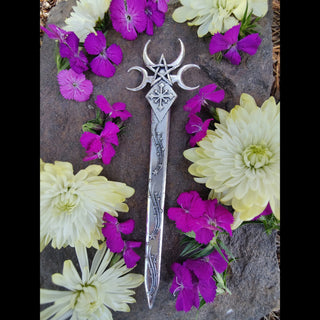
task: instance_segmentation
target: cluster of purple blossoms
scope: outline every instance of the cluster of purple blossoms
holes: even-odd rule
[[[132,248],[137,248],[141,246],[142,242],[133,241],[129,241],[123,240],[121,234],[127,235],[132,233],[135,225],[133,218],[123,222],[119,222],[117,218],[105,212],[103,218],[104,222],[104,226],[102,229],[102,233],[106,239],[106,244],[110,251],[116,253],[122,252],[125,263],[127,268],[131,268],[135,266],[138,261],[140,260],[140,256]]]
[[[111,121],[106,121],[105,124],[100,133],[86,131],[81,135],[80,140],[81,145],[86,149],[87,155],[82,161],[88,161],[96,159],[101,159],[104,164],[109,164],[112,158],[115,154],[115,151],[112,145],[118,145],[118,134],[120,130],[118,125]],[[98,95],[95,102],[101,111],[103,111],[106,116],[116,121],[118,117],[122,121],[126,120],[133,115],[126,109],[126,104],[121,102],[117,102],[111,105],[103,95]]]
[[[185,127],[188,134],[194,134],[190,139],[189,143],[191,147],[195,146],[197,142],[201,141],[205,136],[210,123],[214,119],[212,118],[208,119],[203,122],[200,117],[195,114],[200,112],[202,106],[207,106],[209,101],[215,102],[217,103],[221,102],[224,98],[225,93],[224,90],[217,90],[217,85],[213,83],[199,89],[199,93],[187,101],[183,108],[185,111],[189,112],[189,120]]]
[[[226,231],[232,236],[231,224],[233,223],[234,219],[232,214],[224,207],[217,202],[217,199],[207,200],[202,200],[197,191],[183,192],[178,196],[177,202],[180,206],[180,208],[172,207],[168,209],[168,217],[175,222],[178,229],[185,233],[193,231],[195,234],[195,240],[202,244],[208,244],[215,236],[217,231]]]
[[[70,69],[64,69],[59,72],[57,76],[61,94],[65,99],[79,101],[79,102],[88,100],[93,90],[93,86],[91,81],[87,80],[83,72],[89,70],[87,57],[81,49],[79,45],[79,39],[75,33],[70,31],[68,32],[58,27],[53,24],[49,24],[47,29],[41,26],[41,29],[52,39],[58,40],[60,57],[69,59]],[[121,63],[122,59],[122,50],[118,45],[114,44],[107,47],[106,43],[106,39],[104,35],[100,30],[95,33],[97,34],[91,33],[85,38],[84,47],[88,54],[97,56],[89,63],[92,72],[99,76],[108,77],[112,77],[115,73],[115,68],[113,64],[117,65]]]
[[[221,253],[215,249],[210,254],[196,259],[188,259],[181,264],[175,262],[171,267],[175,274],[170,291],[174,295],[178,294],[176,302],[176,310],[188,312],[194,306],[198,309],[200,304],[199,293],[205,303],[213,302],[216,295],[216,291],[217,287],[214,278],[214,272],[221,273],[227,269],[228,263],[228,257],[224,249],[220,249]],[[231,237],[232,235],[231,225],[234,220],[233,215],[221,205],[219,205],[216,199],[210,200],[203,200],[196,191],[181,193],[176,202],[181,206],[177,208],[173,207],[168,209],[168,218],[176,222],[176,227],[184,233],[194,232],[196,241],[201,244],[208,245],[213,238],[217,236],[219,231],[227,231]]]
[[[199,293],[207,304],[214,301],[217,287],[213,277],[214,273],[221,273],[225,271],[228,265],[227,258],[228,258],[223,248],[221,251],[224,256],[223,258],[217,250],[202,258],[194,259],[188,259],[181,264],[177,263],[173,263],[171,267],[175,274],[170,289],[170,291],[174,296],[178,294],[176,302],[176,310],[179,311],[189,312],[194,305],[198,309],[200,305]]]
[[[114,29],[121,34],[124,39],[133,40],[137,38],[138,33],[146,32],[149,35],[153,35],[153,28],[154,24],[158,27],[162,26],[165,20],[165,13],[168,8],[167,4],[170,0],[126,0],[128,1],[120,0],[113,0],[110,5],[110,16],[112,23]]]

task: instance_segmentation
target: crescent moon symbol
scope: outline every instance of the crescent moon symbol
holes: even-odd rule
[[[198,65],[194,64],[187,64],[180,68],[177,74],[177,82],[180,87],[185,90],[193,90],[199,88],[199,85],[195,87],[190,87],[184,84],[184,82],[182,80],[182,73],[190,68],[194,67],[200,69],[200,67]]]
[[[180,51],[179,55],[176,60],[175,59],[172,63],[168,64],[168,67],[173,67],[172,70],[173,70],[180,66],[185,55],[185,48],[183,43],[181,39],[179,37],[178,39],[180,43]]]
[[[138,91],[144,88],[146,85],[148,81],[148,75],[147,71],[143,68],[138,66],[133,66],[135,67],[131,67],[127,72],[130,72],[132,70],[136,70],[141,72],[143,77],[142,81],[140,85],[134,88],[129,88],[127,87],[125,88],[131,91]]]

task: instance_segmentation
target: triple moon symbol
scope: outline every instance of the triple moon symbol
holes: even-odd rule
[[[149,76],[147,71],[143,68],[138,66],[131,67],[128,71],[135,70],[140,71],[143,77],[142,81],[140,85],[134,88],[127,88],[128,90],[135,91],[141,90],[145,87],[148,82],[152,84],[154,82],[160,67],[165,68],[165,74],[162,73],[162,77],[167,74],[172,86],[176,81],[180,87],[185,90],[191,90],[198,89],[199,85],[195,87],[190,87],[185,84],[182,80],[182,74],[187,70],[193,67],[200,69],[199,65],[193,64],[188,64],[181,67],[176,75],[170,75],[169,77],[170,72],[176,69],[180,66],[185,55],[185,48],[183,42],[179,37],[180,47],[180,53],[178,57],[171,64],[167,64],[162,53],[158,64],[155,64],[149,57],[147,53],[147,49],[149,44],[151,40],[148,40],[144,47],[143,54],[143,59],[146,67],[156,74],[152,76]]]

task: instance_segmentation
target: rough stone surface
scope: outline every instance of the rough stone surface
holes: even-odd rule
[[[129,68],[136,65],[143,66],[142,49],[147,40],[151,39],[148,52],[152,60],[157,62],[163,52],[168,62],[173,61],[179,52],[178,37],[185,43],[186,55],[183,64],[198,63],[202,70],[190,69],[185,74],[184,81],[191,86],[198,85],[203,86],[213,82],[226,91],[225,99],[219,106],[229,110],[239,102],[239,97],[242,92],[250,93],[260,105],[269,96],[273,80],[272,65],[271,23],[272,19],[271,1],[269,1],[269,14],[261,19],[259,29],[263,39],[257,54],[249,58],[245,56],[240,66],[234,66],[223,60],[219,63],[212,59],[208,51],[210,38],[198,39],[196,32],[196,28],[174,22],[170,17],[175,5],[171,5],[167,14],[165,24],[151,37],[141,33],[135,41],[124,40],[115,30],[109,30],[107,44],[117,43],[122,49],[124,54],[122,63],[118,66],[115,76],[109,79],[96,76],[90,70],[85,73],[94,85],[93,93],[87,102],[66,101],[60,94],[56,76],[57,72],[54,59],[54,41],[44,35],[40,58],[40,156],[46,162],[52,162],[56,160],[72,162],[75,172],[86,167],[90,164],[103,164],[99,161],[82,162],[86,153],[79,141],[82,132],[81,127],[84,122],[95,117],[96,108],[94,102],[98,94],[104,95],[110,103],[123,101],[134,116],[127,121],[125,132],[119,139],[119,145],[116,149],[116,154],[109,165],[105,166],[101,174],[112,180],[121,181],[135,188],[135,193],[127,202],[130,208],[129,212],[120,214],[120,220],[135,218],[136,226],[129,239],[145,242],[145,218],[146,214],[150,135],[150,109],[145,98],[149,88],[145,88],[139,92],[130,92],[124,87],[133,87],[139,84],[142,76],[137,72],[126,73]],[[232,295],[218,296],[213,304],[204,306],[199,313],[198,319],[218,319],[257,320],[269,312],[277,305],[279,297],[279,270],[277,264],[275,241],[275,234],[267,237],[261,226],[249,225],[236,230],[230,244],[233,254],[240,259],[231,265],[232,272],[228,281]],[[195,319],[196,309],[186,314],[175,310],[175,300],[169,292],[173,275],[170,266],[178,257],[181,250],[179,243],[180,237],[172,221],[165,217],[160,287],[154,307],[150,312],[148,308],[143,284],[135,290],[137,303],[130,305],[131,313],[114,312],[114,319]],[[188,148],[188,136],[184,128],[187,121],[187,113],[183,111],[183,104],[198,91],[184,91],[175,85],[174,90],[179,95],[171,109],[171,122],[166,191],[165,213],[170,206],[176,206],[176,199],[181,192],[197,190],[204,199],[208,194],[208,189],[194,182],[187,169],[190,164],[182,155],[183,151]],[[74,249],[69,247],[59,250],[47,246],[40,256],[40,287],[60,289],[51,282],[51,274],[62,271],[63,261],[70,258],[77,265]],[[69,15],[75,0],[61,2],[51,10],[47,24],[52,23],[63,27],[63,22]],[[135,272],[144,274],[144,245],[136,251],[143,257],[136,267]],[[94,249],[89,249],[89,254],[93,257]]]

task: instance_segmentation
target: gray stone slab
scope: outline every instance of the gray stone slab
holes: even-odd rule
[[[259,104],[269,97],[273,80],[272,65],[271,23],[272,19],[271,1],[269,1],[269,12],[260,22],[259,30],[263,39],[257,54],[249,58],[245,57],[240,66],[234,66],[223,60],[218,64],[210,55],[208,49],[210,38],[198,39],[196,32],[196,28],[174,22],[170,17],[175,5],[170,6],[163,27],[156,29],[152,37],[141,33],[135,41],[124,40],[114,29],[108,32],[107,44],[117,43],[123,49],[123,61],[117,68],[115,76],[109,79],[96,76],[90,71],[85,72],[87,78],[91,80],[94,86],[92,97],[86,102],[67,101],[61,96],[56,78],[57,72],[54,59],[54,42],[44,34],[40,57],[40,156],[45,162],[62,161],[71,161],[75,172],[91,164],[101,164],[104,168],[101,174],[112,180],[122,181],[134,188],[136,192],[127,202],[130,208],[128,213],[120,213],[120,219],[135,218],[136,226],[129,239],[145,242],[145,221],[147,202],[147,189],[149,162],[150,128],[150,109],[145,98],[149,88],[136,92],[130,92],[124,87],[134,87],[140,82],[141,76],[137,72],[126,73],[131,66],[139,65],[143,66],[142,49],[148,39],[152,40],[149,46],[149,55],[154,61],[158,61],[161,53],[165,55],[167,62],[174,61],[179,51],[178,37],[185,43],[186,53],[184,64],[193,63],[199,64],[202,70],[190,69],[185,74],[184,81],[191,86],[198,84],[202,87],[213,82],[226,91],[225,99],[219,106],[229,110],[239,102],[240,93],[245,92],[251,94]],[[267,237],[261,226],[249,225],[236,230],[230,244],[231,251],[240,259],[231,265],[232,272],[228,282],[232,295],[218,296],[214,303],[203,307],[199,313],[198,319],[218,319],[257,320],[269,312],[277,305],[279,297],[279,270],[276,257],[275,234]],[[99,161],[82,162],[86,153],[79,141],[82,132],[81,125],[86,121],[95,117],[94,102],[98,94],[104,95],[110,103],[120,101],[126,103],[128,110],[134,115],[126,123],[125,133],[119,138],[119,145],[116,149],[116,154],[109,165],[105,166]],[[181,249],[179,245],[180,238],[174,223],[165,216],[161,276],[161,282],[154,308],[149,311],[143,285],[136,289],[136,303],[131,305],[131,313],[114,312],[114,319],[194,319],[196,315],[195,309],[188,313],[175,311],[175,300],[169,292],[173,275],[170,265],[177,260]],[[183,111],[183,104],[197,92],[184,91],[175,85],[174,89],[178,95],[171,110],[171,122],[165,209],[165,215],[168,208],[176,205],[176,198],[183,191],[197,190],[204,199],[208,194],[208,190],[202,185],[195,183],[187,169],[190,164],[182,155],[183,151],[189,147],[188,143],[189,137],[185,130],[187,119],[187,113]],[[60,289],[51,283],[51,273],[62,272],[63,260],[72,259],[77,265],[73,247],[57,250],[47,246],[40,256],[40,287]],[[52,23],[62,27],[64,21],[69,15],[75,0],[61,2],[51,10],[47,24]],[[144,244],[137,251],[142,257],[134,272],[143,274],[144,266]],[[90,248],[89,252],[92,257],[95,250]]]

